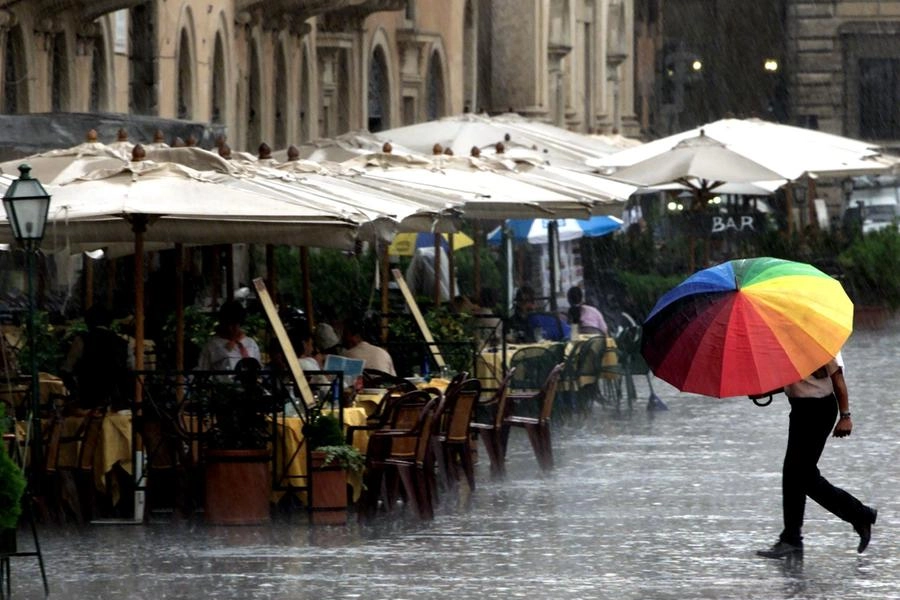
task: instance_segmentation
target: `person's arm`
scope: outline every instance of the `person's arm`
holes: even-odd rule
[[[852,422],[850,414],[848,392],[845,380],[843,376],[842,369],[838,368],[831,376],[834,392],[837,398],[840,415],[833,431],[834,437],[845,437],[850,435],[852,431]]]

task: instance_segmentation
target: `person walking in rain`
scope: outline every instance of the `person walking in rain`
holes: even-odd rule
[[[843,375],[843,357],[839,354],[807,378],[783,388],[790,402],[789,431],[782,478],[784,528],[777,542],[770,548],[758,551],[757,555],[768,558],[786,558],[802,556],[803,544],[801,532],[807,496],[846,522],[852,524],[859,537],[857,551],[862,554],[870,542],[872,526],[876,522],[877,510],[863,504],[851,494],[833,485],[821,475],[817,465],[830,431],[834,437],[845,437],[851,434],[852,424],[847,387]],[[770,394],[764,394],[750,398],[757,398]]]

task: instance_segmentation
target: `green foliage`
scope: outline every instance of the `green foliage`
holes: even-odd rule
[[[473,320],[470,315],[453,313],[445,306],[430,309],[423,315],[447,365],[457,372],[471,369],[473,348]],[[414,319],[397,316],[389,321],[389,339],[392,345],[405,344],[412,346],[424,347],[424,340]],[[418,361],[411,363],[418,366]]]
[[[307,417],[307,422],[304,427],[304,436],[310,445],[310,450],[316,450],[322,447],[335,446],[339,446],[344,444],[344,436],[338,418],[331,414],[323,414],[320,405],[310,410]]]
[[[191,368],[196,364],[200,351],[210,337],[214,334],[216,317],[195,306],[187,306],[184,311],[185,368]],[[167,318],[162,328],[162,335],[156,346],[157,360],[162,367],[175,368],[175,353],[176,341],[175,337],[176,325],[175,313],[171,313]]]
[[[322,466],[336,465],[352,473],[361,473],[365,466],[365,456],[358,449],[351,445],[345,444],[321,446],[314,449],[325,453],[325,459]]]
[[[630,272],[621,272],[619,276],[624,286],[626,295],[625,304],[627,311],[642,321],[649,313],[660,297],[666,292],[680,283],[683,279],[681,275],[666,276],[651,274],[642,274]]]
[[[62,338],[64,330],[52,324],[47,311],[35,311],[34,317],[35,333],[35,354],[38,371],[57,374],[65,352]],[[32,350],[29,342],[28,325],[24,328],[18,353],[18,363],[23,370],[30,369]]]
[[[895,228],[890,227],[858,238],[843,252],[839,255],[838,261],[843,270],[845,287],[853,300],[858,304],[876,306],[887,306],[894,310],[900,307],[900,235]]]
[[[479,249],[481,288],[492,288],[499,293],[505,287],[504,276],[501,267],[501,261],[495,250],[480,245]],[[474,247],[469,247],[458,252],[454,255],[457,278],[460,293],[469,297],[477,304],[480,299],[474,296],[475,282]]]
[[[211,418],[207,431],[209,447],[219,449],[259,449],[266,448],[270,438],[270,426],[265,416],[271,409],[264,391],[255,381],[235,381],[228,379],[212,378],[194,387],[198,393],[195,399],[201,406],[204,414]]]
[[[26,480],[21,469],[12,459],[4,448],[0,450],[0,529],[16,529],[22,508],[21,500],[26,486]],[[0,420],[4,425],[4,432],[8,429],[5,414],[5,405],[0,403]]]
[[[375,255],[370,251],[361,256],[349,256],[340,251],[325,249],[310,252],[311,289],[312,296],[320,313],[324,309],[333,314],[340,316],[363,312],[373,294],[375,268],[377,263]]]

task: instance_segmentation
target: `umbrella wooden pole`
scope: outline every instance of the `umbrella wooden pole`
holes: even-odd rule
[[[176,323],[175,338],[175,365],[176,371],[183,371],[185,367],[184,362],[184,335],[185,329],[184,316],[184,251],[183,244],[176,242],[174,251],[175,253],[175,319]]]
[[[480,223],[476,221],[474,224],[474,250],[473,261],[474,281],[473,290],[475,302],[480,305],[481,301],[481,267],[480,254],[481,232]]]
[[[134,234],[134,283],[135,287],[134,334],[135,345],[134,354],[134,367],[137,372],[144,369],[144,239],[144,234],[146,230],[146,218],[138,215],[132,223],[132,227]],[[142,397],[142,384],[141,377],[137,377],[135,383],[135,405],[139,414]]]
[[[93,258],[82,252],[84,297],[84,310],[90,308],[93,304],[94,272]]]
[[[549,272],[549,307],[551,312],[556,313],[557,309],[557,291],[558,269],[558,252],[559,248],[558,233],[558,223],[555,219],[551,219],[548,225],[548,257],[550,265]]]
[[[809,224],[813,231],[814,230],[818,229],[818,222],[814,200],[818,195],[816,181],[811,177],[808,174],[806,179],[807,183],[807,199],[809,219]]]
[[[448,236],[448,266],[449,296],[451,303],[456,296],[455,281],[455,268],[454,233],[450,233]],[[442,238],[438,237],[436,238],[439,240]]]
[[[274,299],[276,306],[279,304],[279,296],[277,286],[277,277],[275,259],[275,244],[266,244],[265,249],[267,280],[266,285],[272,298]]]
[[[309,258],[309,248],[304,246],[300,248],[300,263],[302,286],[303,300],[307,318],[311,328],[315,325],[313,310],[313,302],[311,288]]]
[[[381,309],[380,338],[382,342],[386,342],[388,337],[388,314],[390,310],[389,301],[389,291],[390,261],[388,244],[379,241],[379,275],[380,289]]]
[[[229,301],[234,299],[234,246],[228,243],[225,247],[226,265],[225,264],[226,283],[226,291],[224,300]]]
[[[434,245],[434,304],[435,308],[439,307],[441,302],[441,275],[440,246],[440,236],[435,232],[433,233]]]
[[[222,286],[221,267],[221,258],[220,254],[221,250],[221,246],[217,245],[211,248],[212,254],[212,281],[211,304],[214,309],[218,308],[220,299]]]
[[[789,182],[784,188],[785,192],[786,217],[787,227],[787,233],[789,237],[794,228],[793,209],[794,199],[792,186]]]

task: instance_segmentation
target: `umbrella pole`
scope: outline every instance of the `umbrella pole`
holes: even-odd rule
[[[265,249],[266,262],[267,280],[267,287],[271,296],[275,301],[276,305],[279,304],[278,300],[279,298],[277,288],[277,277],[275,261],[275,244],[266,244]]]
[[[794,224],[793,221],[793,207],[794,201],[792,185],[789,183],[784,187],[785,193],[787,227],[787,233],[789,237],[792,232]]]
[[[441,280],[440,241],[439,234],[435,233],[433,227],[434,251],[434,305],[436,309],[440,305],[441,301]]]
[[[448,269],[449,291],[449,296],[451,303],[456,296],[455,281],[455,266],[454,233],[451,232],[448,236]]]
[[[474,234],[473,238],[474,244],[473,268],[474,272],[474,291],[473,289],[475,303],[480,305],[481,301],[481,269],[480,252],[481,232],[480,223],[476,220],[474,223]]]
[[[380,288],[381,310],[380,337],[382,342],[386,342],[388,335],[388,313],[390,309],[389,302],[389,288],[390,262],[388,246],[389,245],[380,240],[378,244],[379,250],[379,276]]]
[[[143,215],[137,215],[132,223],[132,228],[134,233],[135,289],[135,302],[134,329],[135,351],[134,359],[135,372],[140,373],[144,368],[144,234],[146,232],[147,218]],[[134,478],[134,522],[143,521],[144,513],[144,493],[143,488],[146,484],[141,482],[144,471],[144,461],[143,444],[140,431],[134,431],[134,423],[140,423],[142,419],[142,404],[143,378],[139,373],[135,378],[135,392],[133,408],[132,437],[132,455]]]
[[[82,253],[83,273],[84,281],[83,279],[84,307],[85,310],[89,308],[93,305],[93,298],[94,276],[93,259],[85,253]]]
[[[184,277],[184,248],[182,243],[175,243],[175,316],[176,325],[175,336],[175,369],[180,372],[184,370]]]
[[[304,305],[310,327],[315,326],[313,311],[313,305],[310,281],[309,248],[303,245],[300,249],[300,264]]]
[[[818,222],[814,200],[818,195],[816,181],[811,176],[807,175],[807,199],[809,219],[809,224],[812,229],[818,229]]]
[[[212,279],[211,302],[212,309],[218,308],[222,288],[221,265],[221,254],[222,249],[221,245],[216,245],[211,248],[212,252]]]
[[[226,283],[226,293],[225,300],[228,301],[234,299],[234,248],[233,244],[226,244],[225,249],[226,263],[225,267]]]
[[[548,225],[548,257],[550,264],[549,275],[550,279],[549,286],[549,295],[550,293],[549,303],[550,311],[554,313],[557,311],[557,290],[558,268],[558,223],[556,219],[551,219]]]

